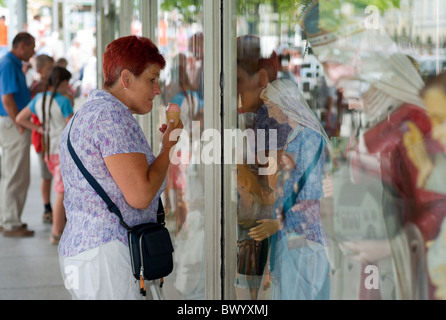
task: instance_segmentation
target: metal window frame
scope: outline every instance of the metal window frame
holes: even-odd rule
[[[205,167],[205,184],[204,188],[207,192],[205,200],[205,298],[209,300],[216,300],[223,298],[221,287],[222,278],[221,267],[221,205],[222,201],[221,196],[221,169],[220,165],[209,165]],[[215,24],[215,21],[220,21],[220,2],[216,1],[203,1],[203,15],[204,19],[203,23],[204,35],[204,70],[208,70],[204,75],[204,105],[213,107],[207,107],[204,116],[204,129],[215,129],[220,130],[221,125],[220,114],[220,79],[217,75],[221,73],[220,68],[220,50],[214,50],[220,47],[220,24]],[[155,38],[158,18],[158,9],[157,0],[142,0],[142,15],[143,35],[151,38]],[[153,139],[153,129],[155,125],[155,119],[151,116],[150,121],[149,139]],[[152,142],[153,150],[157,152],[158,145]],[[159,101],[155,101],[154,108],[160,107]]]
[[[222,69],[223,73],[222,82],[223,89],[222,93],[223,107],[222,119],[224,129],[232,130],[237,128],[237,78],[236,55],[237,51],[236,36],[236,21],[237,15],[236,4],[236,0],[222,0],[222,18],[221,22],[222,40],[222,47],[218,51],[222,51]],[[222,176],[223,180],[221,185],[223,190],[222,198],[224,205],[224,216],[222,228],[223,232],[222,246],[224,260],[222,262],[225,272],[223,278],[223,297],[227,300],[236,300],[234,283],[236,275],[237,252],[236,248],[237,238],[236,232],[237,224],[237,200],[236,187],[237,181],[233,178],[237,168],[235,164],[223,164],[224,171]],[[229,142],[222,140],[224,144]],[[233,151],[235,154],[235,145]]]
[[[205,297],[209,300],[222,298],[222,278],[224,275],[222,265],[221,232],[222,220],[222,181],[221,177],[222,167],[218,164],[214,164],[205,166],[205,184],[204,189],[207,193],[205,197],[205,289]],[[214,23],[221,20],[220,1],[209,1],[203,0],[203,10],[204,50],[204,104],[205,108],[204,117],[204,129],[215,129],[221,132],[221,108],[220,87],[221,59],[220,41],[221,37],[220,24]],[[221,148],[221,145],[214,145],[214,148]]]

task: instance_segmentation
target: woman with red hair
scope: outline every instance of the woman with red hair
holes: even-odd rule
[[[263,163],[264,168],[259,168],[257,164],[249,163],[238,165],[237,187],[239,199],[238,213],[237,270],[235,285],[237,299],[250,299],[255,300],[263,298],[262,279],[267,262],[270,242],[269,237],[253,237],[251,233],[271,233],[276,232],[277,223],[273,218],[274,193],[269,183],[273,175],[263,175],[260,170],[265,168],[271,164]],[[286,123],[280,124],[274,119],[268,116],[268,111],[264,102],[261,98],[261,94],[268,84],[277,79],[278,69],[278,59],[275,50],[267,53],[261,51],[260,37],[250,35],[245,35],[237,38],[237,81],[238,111],[240,119],[245,121],[245,129],[253,129],[256,136],[264,131],[264,139],[251,141],[248,150],[253,151],[263,160],[269,153],[273,154],[284,147],[287,138],[292,128]],[[275,136],[270,136],[270,132],[276,132]]]
[[[67,139],[69,138],[74,149],[84,166],[98,182],[121,211],[124,221],[131,227],[139,224],[156,221],[159,198],[164,188],[164,182],[169,165],[169,153],[176,141],[169,141],[169,135],[175,128],[173,120],[159,129],[163,133],[161,150],[157,158],[152,152],[142,130],[133,115],[147,114],[152,110],[154,98],[161,93],[159,82],[160,71],[165,67],[165,59],[150,39],[136,36],[128,36],[113,41],[107,47],[103,58],[104,90],[92,90],[86,102],[68,125],[61,139],[60,146],[60,161],[65,188],[65,202],[67,223],[59,245],[61,268],[67,288],[75,299],[136,299],[141,298],[133,277],[128,247],[127,232],[116,215],[109,211],[106,204],[88,183],[75,164],[68,150]],[[182,129],[181,121],[176,128]]]

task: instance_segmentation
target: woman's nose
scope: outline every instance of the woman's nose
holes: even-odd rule
[[[156,82],[154,86],[154,94],[156,95],[160,95],[161,93],[160,85],[159,82]]]

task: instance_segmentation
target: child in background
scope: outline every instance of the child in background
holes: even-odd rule
[[[74,110],[75,104],[74,99],[75,91],[72,86],[71,83],[66,92],[62,93],[63,94],[68,97],[71,101]],[[55,66],[61,67],[67,69],[68,63],[68,62],[65,58],[61,57],[55,62]]]
[[[53,213],[53,223],[52,234],[50,239],[51,243],[56,245],[59,241],[66,223],[65,210],[63,203],[64,195],[64,188],[61,173],[59,159],[59,151],[58,146],[63,130],[73,115],[73,107],[70,99],[63,95],[69,87],[69,81],[71,78],[71,73],[64,68],[60,67],[54,67],[50,74],[45,91],[36,95],[36,96],[19,114],[16,119],[17,123],[27,128],[37,131],[44,135],[43,144],[43,150],[44,158],[51,173],[54,179],[54,189],[57,195],[55,201]],[[37,125],[29,120],[32,114],[37,115],[42,125]]]
[[[52,69],[55,65],[54,59],[47,55],[43,54],[35,57],[35,66],[36,70],[40,77],[40,79],[33,82],[30,88],[31,92],[32,98],[34,98],[36,94],[44,91],[46,86],[47,81],[50,73]]]
[[[43,157],[42,139],[42,135],[36,131],[32,129],[32,143],[38,155],[40,166],[42,182],[41,183],[41,192],[44,206],[43,223],[52,223],[51,189],[52,176],[48,169]],[[40,76],[40,81],[34,81],[30,88],[31,92],[31,97],[34,98],[39,93],[44,91],[50,73],[54,65],[54,58],[43,54],[36,57],[35,62],[36,71]],[[31,116],[32,120],[36,125],[40,126],[39,118],[34,114]]]
[[[56,61],[55,66],[59,66],[65,68],[67,68],[68,64],[68,61],[64,58],[62,57],[60,58]]]

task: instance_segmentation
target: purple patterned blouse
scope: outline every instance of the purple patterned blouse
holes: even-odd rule
[[[155,159],[142,130],[128,108],[108,92],[100,90],[94,90],[90,94],[86,102],[71,121],[74,121],[71,132],[71,142],[76,153],[86,168],[95,178],[119,208],[126,223],[131,226],[143,223],[155,221],[159,197],[165,186],[160,189],[149,207],[143,210],[133,208],[126,201],[122,193],[113,179],[104,162],[104,158],[117,154],[130,153],[142,153],[146,155],[148,163],[151,164]],[[67,222],[58,248],[60,256],[71,257],[90,249],[97,247],[117,239],[128,246],[126,230],[120,225],[118,217],[109,211],[105,203],[87,182],[73,161],[67,147],[68,131],[71,125],[70,121],[63,133],[60,144],[60,161],[65,190],[64,206],[66,210]]]

